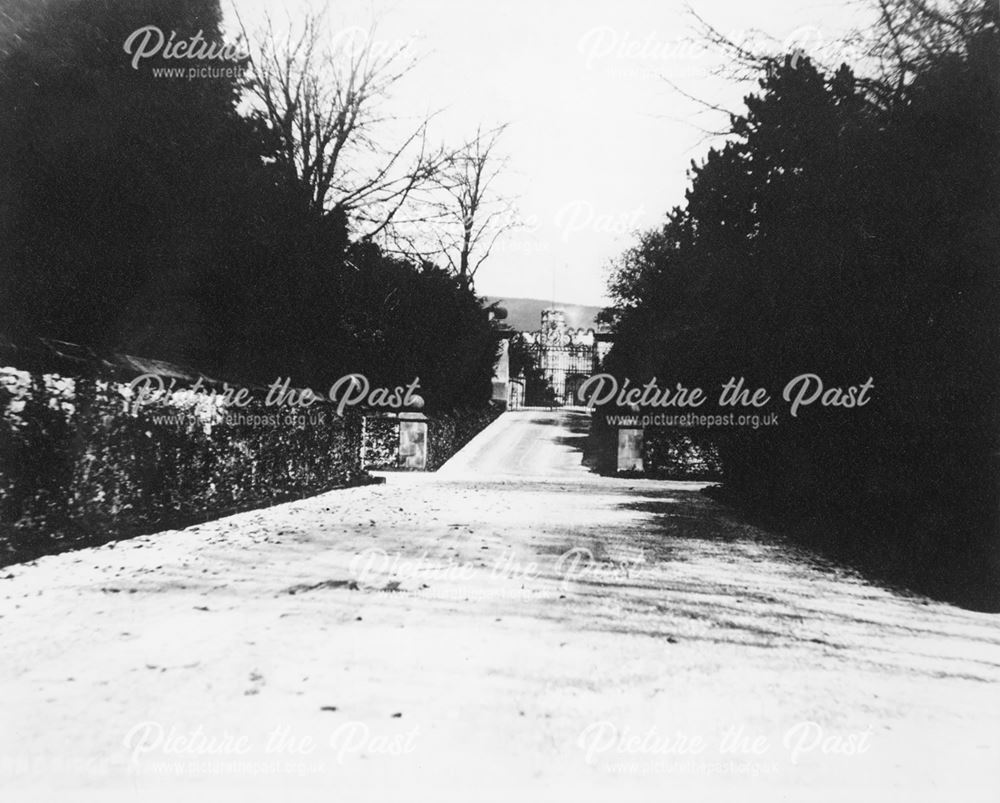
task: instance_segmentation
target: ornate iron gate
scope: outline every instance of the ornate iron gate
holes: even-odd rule
[[[581,344],[555,345],[547,343],[534,343],[529,349],[549,388],[553,406],[568,406],[580,404],[577,394],[580,385],[598,370],[599,363],[596,344]]]

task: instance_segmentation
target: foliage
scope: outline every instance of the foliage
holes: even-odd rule
[[[39,375],[35,375],[24,408],[15,414],[8,407],[0,421],[0,561],[8,562],[187,523],[212,516],[297,498],[356,483],[366,477],[359,464],[359,421],[353,412],[340,420],[325,406],[289,417],[287,408],[266,407],[259,399],[208,429],[196,417],[167,405],[130,406],[117,390],[91,380],[76,379],[71,404],[55,404]]]
[[[428,470],[435,470],[439,468],[481,431],[500,415],[503,408],[493,405],[470,408],[460,408],[434,417],[428,428]]]
[[[681,430],[661,428],[646,430],[643,447],[643,464],[646,473],[668,479],[703,480],[716,480],[721,478],[722,470],[716,438],[698,430]]]
[[[486,405],[440,412],[429,417],[427,421],[427,459],[426,470],[437,470],[502,412],[500,406]],[[365,422],[365,468],[375,470],[393,470],[399,467],[399,447],[400,425],[398,419],[367,416]]]
[[[133,68],[122,45],[133,30],[153,24],[183,40],[201,30],[206,41],[222,42],[218,0],[51,0],[21,22],[21,33],[0,52],[0,249],[0,326],[15,343],[41,336],[184,363],[238,382],[268,383],[289,376],[294,386],[326,387],[344,372],[366,373],[373,385],[408,383],[418,376],[429,406],[486,403],[495,352],[492,327],[476,296],[441,269],[389,257],[369,242],[350,243],[346,211],[317,204],[305,177],[274,159],[274,132],[260,115],[239,113],[247,78],[245,63],[225,77],[194,79],[155,76],[154,69],[172,63],[156,56]],[[345,161],[337,169],[348,174],[354,168]]]
[[[112,345],[128,339],[152,343],[150,329],[157,329],[169,349],[181,326],[197,324],[200,312],[192,302],[202,264],[224,263],[251,222],[237,200],[252,196],[267,177],[257,164],[254,131],[237,115],[238,80],[209,78],[195,81],[154,77],[153,69],[168,63],[158,57],[133,70],[122,45],[133,30],[151,24],[189,38],[201,29],[209,41],[219,40],[219,9],[213,0],[82,0],[48,4],[26,22],[19,36],[0,63],[0,165],[0,298],[5,328],[11,335],[38,334],[98,345]],[[164,307],[176,321],[170,326]]]
[[[365,469],[378,470],[389,470],[394,469],[398,466],[399,458],[399,449],[400,427],[398,419],[392,418],[382,418],[375,416],[368,416],[364,423],[363,446],[364,450],[363,461]]]
[[[879,568],[903,569],[906,579],[927,586],[946,576],[953,594],[960,579],[1000,565],[994,543],[998,396],[996,362],[1000,341],[995,312],[1000,306],[1000,37],[995,10],[983,16],[966,46],[909,66],[919,71],[890,99],[857,79],[847,65],[825,74],[806,59],[789,59],[764,74],[741,115],[733,117],[729,141],[692,167],[686,202],[624,255],[611,283],[616,344],[605,363],[609,370],[640,383],[653,376],[713,388],[735,375],[778,396],[786,380],[804,371],[819,374],[830,384],[853,384],[874,377],[873,403],[856,410],[811,409],[766,431],[734,433],[720,444],[727,486],[743,502],[790,523],[821,515],[853,524],[845,543],[854,554],[878,555]]]

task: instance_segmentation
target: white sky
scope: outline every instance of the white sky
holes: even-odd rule
[[[391,102],[404,115],[444,109],[436,121],[435,138],[456,144],[471,135],[478,124],[511,123],[503,141],[512,166],[503,190],[518,197],[519,214],[532,225],[507,234],[477,274],[476,288],[483,295],[532,297],[598,305],[604,303],[608,261],[633,242],[632,231],[657,225],[669,208],[682,203],[690,161],[703,157],[710,144],[703,129],[722,128],[726,121],[672,90],[663,76],[696,97],[736,110],[751,86],[734,84],[711,75],[719,56],[692,48],[694,25],[683,0],[401,0],[392,2],[338,0],[330,5],[330,28],[367,27],[378,18],[377,38],[391,45],[410,41],[423,58]],[[828,0],[690,0],[691,8],[718,29],[736,37],[761,29],[780,42],[806,39],[823,48],[863,22],[866,6]],[[266,10],[277,19],[301,13],[306,1],[222,0],[228,15],[235,5],[250,31],[259,26]]]

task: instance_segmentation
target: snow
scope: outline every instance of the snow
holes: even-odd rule
[[[570,433],[579,429],[579,415],[527,411],[503,416],[436,475],[389,473],[386,484],[345,490],[188,528],[50,557],[0,570],[0,626],[4,635],[0,780],[5,800],[304,800],[713,800],[993,801],[1000,787],[1000,748],[992,731],[1000,713],[1000,619],[874,586],[848,570],[820,562],[751,526],[700,493],[699,484],[601,478],[584,470]]]

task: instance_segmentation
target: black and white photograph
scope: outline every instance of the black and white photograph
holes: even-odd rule
[[[0,799],[5,803],[251,803],[997,803],[1000,799],[1000,0],[0,0]]]

